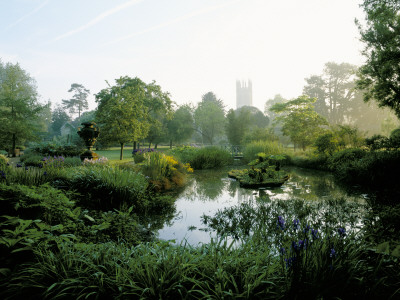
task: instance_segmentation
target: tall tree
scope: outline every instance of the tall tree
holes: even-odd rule
[[[153,142],[156,144],[167,138],[167,126],[166,128],[167,121],[171,119],[173,114],[172,103],[170,96],[168,92],[163,92],[160,86],[153,81],[152,83],[146,85],[145,90],[145,105],[148,110],[148,120],[151,125],[148,133],[147,138],[150,147]]]
[[[361,6],[366,14],[366,23],[364,27],[359,21],[356,21],[361,35],[361,41],[364,43],[365,47],[362,53],[366,58],[365,64],[360,67],[358,74],[357,87],[364,91],[364,100],[369,101],[372,99],[376,100],[380,106],[390,107],[400,119],[400,83],[399,79],[400,75],[400,16],[399,12],[400,8],[400,4],[398,0],[365,0]]]
[[[255,107],[249,106],[243,106],[235,110],[229,111],[226,117],[227,121],[225,125],[226,133],[229,142],[233,145],[238,145],[242,144],[244,136],[257,129],[267,127],[269,123],[269,118],[263,114],[260,110]]]
[[[96,101],[98,104],[96,115],[96,119],[101,129],[101,139],[108,142],[118,142],[120,145],[120,160],[123,160],[123,150],[126,143],[145,138],[148,132],[150,125],[148,121],[148,109],[145,104],[146,84],[138,78],[131,78],[126,76],[116,79],[116,84],[100,91],[96,96]]]
[[[354,99],[355,95],[355,75],[357,68],[356,66],[346,63],[341,63],[327,62],[324,67],[323,74],[319,76],[315,75],[305,79],[307,83],[303,90],[304,94],[317,99],[315,103],[315,111],[328,119],[329,122],[333,124],[341,124],[348,123],[349,114],[351,103]]]
[[[40,130],[40,124],[38,121],[40,114],[46,105],[39,104],[37,97],[36,85],[34,79],[24,70],[17,64],[8,63],[4,65],[0,60],[0,134],[3,144],[11,149],[14,154],[17,143],[21,143],[28,139],[35,139],[35,133]]]
[[[172,148],[172,143],[175,142],[177,143],[186,141],[191,137],[194,131],[194,122],[192,112],[192,108],[188,105],[182,105],[175,111],[171,120],[167,121],[168,136],[170,140],[170,148]]]
[[[295,146],[300,146],[304,151],[307,146],[312,144],[318,135],[319,135],[324,131],[323,126],[328,124],[325,118],[319,115],[315,112],[313,104],[316,100],[315,98],[310,98],[307,96],[301,96],[296,99],[283,103],[274,104],[271,108],[272,111],[279,115],[276,119],[276,122],[282,123],[282,134],[290,137]]]
[[[202,96],[202,101],[198,105],[194,113],[194,117],[197,130],[202,134],[203,140],[207,142],[212,145],[216,137],[222,135],[224,131],[225,115],[224,107],[222,100],[217,99],[214,93],[210,92]]]
[[[88,102],[87,98],[90,93],[90,91],[83,86],[83,85],[75,83],[73,83],[68,91],[68,92],[72,92],[74,93],[71,99],[66,100],[62,100],[63,108],[68,109],[71,114],[76,114],[74,113],[78,112],[78,118],[80,118],[82,110],[88,109]]]
[[[66,122],[70,121],[70,119],[68,115],[62,107],[61,105],[57,105],[54,109],[51,114],[51,121],[50,128],[52,135],[56,136],[61,135],[61,128]]]
[[[279,94],[278,94],[273,97],[275,98],[269,99],[267,100],[264,107],[264,114],[268,116],[270,120],[271,121],[275,120],[276,114],[272,111],[270,109],[274,104],[287,102],[288,101]]]

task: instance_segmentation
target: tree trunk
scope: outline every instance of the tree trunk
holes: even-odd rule
[[[158,144],[155,144],[154,150],[155,149],[157,149]]]
[[[133,150],[136,150],[137,148],[137,143],[135,140],[133,143]]]
[[[121,147],[120,154],[120,160],[124,159],[123,158],[123,155],[124,143],[120,143]]]
[[[149,142],[149,150],[151,147],[151,142]]]
[[[172,149],[172,138],[170,141],[170,149]]]

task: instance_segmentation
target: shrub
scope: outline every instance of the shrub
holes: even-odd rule
[[[30,145],[30,151],[43,156],[61,156],[68,157],[79,156],[85,150],[80,147],[73,145],[67,145],[54,141],[50,142],[44,142]]]
[[[177,147],[172,149],[167,152],[171,154],[175,157],[181,162],[184,163],[189,163],[196,154],[196,152],[201,148],[197,147],[187,146],[183,146],[181,147]]]
[[[378,188],[388,187],[397,185],[397,177],[393,176],[394,172],[400,168],[400,152],[396,150],[383,150],[369,151],[361,149],[347,149],[336,153],[328,159],[328,166],[330,170],[334,172],[336,177],[339,179],[349,183],[357,183],[362,185],[371,186]]]
[[[171,183],[177,186],[182,186],[185,182],[185,173],[194,171],[189,164],[184,165],[177,160],[172,156],[168,156],[163,153],[157,152],[143,154],[145,159],[141,166],[141,172],[145,175],[149,177],[152,184],[159,190],[163,189],[167,190],[172,187]]]
[[[325,134],[318,137],[314,143],[314,145],[316,148],[316,152],[321,155],[331,155],[335,152],[339,150],[339,142],[337,137],[331,132]]]
[[[136,164],[143,162],[145,159],[144,154],[146,153],[150,153],[156,151],[152,148],[143,148],[141,149],[136,149],[132,151],[132,155],[134,159],[135,163],[138,163]]]
[[[376,134],[369,138],[366,138],[365,140],[366,146],[370,148],[371,150],[375,150],[379,149],[386,148],[390,147],[390,141],[386,136]]]
[[[43,156],[42,155],[34,154],[30,153],[32,154],[27,154],[21,157],[20,160],[20,161],[24,163],[25,166],[31,166],[38,167],[41,165],[43,165],[42,158],[43,160]]]
[[[400,148],[400,128],[393,130],[390,135],[390,143],[391,147],[396,148]]]
[[[254,159],[254,158],[257,154],[258,153],[262,152],[268,155],[284,154],[284,150],[283,146],[276,141],[254,141],[247,145],[246,146],[243,152],[243,158],[245,162],[249,162]]]
[[[7,164],[8,163],[8,159],[5,155],[1,154],[0,155],[0,168],[4,168]]]

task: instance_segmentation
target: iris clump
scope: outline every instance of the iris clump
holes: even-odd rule
[[[293,227],[295,231],[299,228],[300,223],[299,219],[295,219],[293,222]]]
[[[285,221],[282,216],[278,216],[277,225],[277,227],[281,229],[282,230],[286,229],[285,228]]]
[[[341,237],[345,237],[346,236],[346,232],[345,228],[342,228],[342,227],[338,229],[338,232]]]

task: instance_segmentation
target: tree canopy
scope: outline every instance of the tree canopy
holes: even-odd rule
[[[278,116],[276,119],[276,123],[282,123],[282,132],[284,136],[289,136],[294,144],[300,146],[304,151],[305,148],[313,143],[317,136],[321,134],[324,130],[322,126],[328,124],[325,118],[324,118],[315,112],[313,104],[316,100],[315,98],[311,98],[303,95],[293,100],[283,103],[277,103],[271,107],[271,111],[275,112]]]
[[[61,135],[61,131],[60,130],[63,125],[67,122],[70,121],[70,118],[61,105],[57,105],[53,111],[52,110],[51,121],[52,121],[50,127],[51,131],[53,135],[57,136]]]
[[[229,110],[226,117],[227,121],[225,125],[226,133],[229,142],[233,145],[238,145],[242,144],[244,136],[257,129],[267,127],[269,123],[269,118],[263,114],[260,110],[255,107],[249,106],[243,106],[235,110]]]
[[[150,125],[148,121],[148,109],[145,104],[146,84],[138,78],[132,78],[125,76],[115,80],[116,84],[100,91],[96,96],[96,101],[98,105],[96,113],[96,119],[101,130],[100,136],[102,141],[107,142],[117,142],[121,145],[120,159],[123,160],[123,148],[126,143],[145,138],[148,132]]]
[[[303,90],[304,94],[310,97],[315,97],[316,101],[314,105],[315,111],[326,118],[332,124],[341,124],[348,123],[353,116],[352,113],[354,106],[354,100],[356,96],[355,83],[355,75],[357,68],[356,66],[346,63],[327,62],[325,65],[322,75],[314,75],[305,79],[307,83]]]
[[[74,93],[71,99],[66,100],[62,100],[63,108],[68,109],[71,114],[79,113],[78,114],[78,118],[80,118],[81,114],[84,109],[88,109],[88,102],[87,97],[90,93],[90,91],[83,86],[83,85],[75,83],[73,83],[68,91],[68,92],[72,92]]]
[[[168,134],[170,141],[170,145],[172,148],[172,142],[183,142],[189,139],[192,135],[194,131],[194,123],[191,106],[187,105],[182,105],[175,111],[171,120],[167,121]]]
[[[364,100],[368,101],[372,99],[376,100],[380,106],[388,107],[392,109],[399,118],[400,116],[400,83],[399,79],[400,73],[400,16],[399,12],[400,6],[399,1],[395,0],[365,0],[361,6],[366,14],[366,24],[363,26],[360,21],[356,21],[361,35],[361,40],[365,46],[362,53],[366,58],[365,64],[360,67],[358,74],[357,87],[364,92]]]
[[[24,70],[17,64],[8,63],[4,65],[0,60],[0,135],[2,144],[13,151],[16,147],[17,143],[22,143],[28,139],[34,139],[36,133],[41,131],[40,129],[41,125],[39,121],[39,117],[45,105],[38,103],[36,85],[34,79]]]
[[[225,113],[223,104],[222,100],[217,99],[214,93],[208,92],[207,94],[203,95],[202,100],[198,105],[194,113],[194,117],[197,130],[201,133],[204,141],[212,145],[216,137],[222,135],[224,131],[225,117]]]

